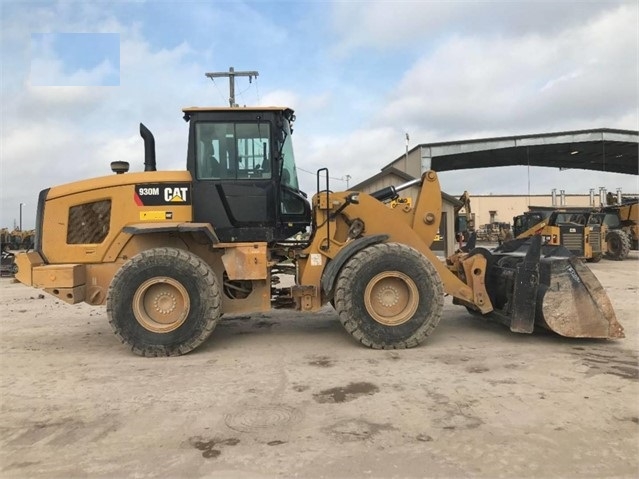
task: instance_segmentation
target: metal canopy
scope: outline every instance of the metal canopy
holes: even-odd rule
[[[627,130],[597,129],[532,135],[428,144],[422,144],[412,150],[420,149],[423,169],[432,169],[439,172],[453,170],[507,166],[536,166],[566,169],[581,169],[639,175],[639,132]]]

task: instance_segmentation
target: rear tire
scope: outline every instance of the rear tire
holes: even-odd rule
[[[335,305],[340,321],[348,332],[362,344],[375,349],[399,349],[417,346],[432,332],[441,318],[443,306],[443,291],[441,281],[434,266],[420,253],[414,249],[402,244],[392,243],[383,243],[368,247],[357,253],[344,265],[337,279],[335,293]]]
[[[109,288],[107,300],[107,312],[110,324],[116,335],[137,354],[148,357],[165,356],[176,356],[188,353],[205,341],[211,334],[220,318],[221,297],[217,279],[209,266],[193,253],[174,248],[156,248],[141,253],[133,257],[116,273]]]
[[[610,230],[606,236],[607,248],[608,250],[606,255],[610,259],[620,261],[628,256],[630,249],[630,240],[627,234],[622,230]]]

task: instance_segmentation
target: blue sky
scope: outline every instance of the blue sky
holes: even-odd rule
[[[34,2],[5,0],[0,4],[2,73],[0,151],[1,161],[0,226],[13,226],[22,201],[25,228],[33,226],[38,191],[52,185],[108,174],[110,160],[127,160],[135,172],[143,169],[143,147],[136,128],[141,120],[154,132],[160,169],[184,169],[187,127],[180,117],[182,106],[226,105],[229,83],[221,78],[213,83],[203,75],[207,71],[258,70],[260,75],[253,84],[239,78],[236,88],[238,104],[284,104],[296,109],[295,143],[298,165],[309,172],[327,166],[335,179],[333,189],[345,189],[347,174],[351,185],[368,178],[405,151],[405,133],[410,133],[411,147],[420,143],[595,128],[639,129],[638,78],[639,63],[638,10],[636,1],[580,2],[431,2],[204,1]],[[515,167],[441,174],[442,186],[449,194],[515,193],[527,190],[527,171]],[[554,169],[532,168],[531,193],[548,193],[553,187],[571,193],[587,193],[591,187],[638,192],[637,176],[574,172],[569,176]],[[304,190],[314,192],[314,176],[301,171],[299,179]]]
[[[120,43],[119,34],[115,33],[31,33],[31,61],[30,84],[36,86],[119,86]],[[78,75],[78,72],[88,72],[99,69],[102,64],[104,68],[104,73],[98,76],[90,75]],[[51,62],[58,63],[58,68],[52,68]]]

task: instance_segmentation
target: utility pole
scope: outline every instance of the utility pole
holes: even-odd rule
[[[20,203],[19,214],[19,231],[22,231],[22,207],[26,205],[24,203]]]
[[[213,81],[214,78],[225,77],[229,77],[229,104],[231,107],[235,107],[239,106],[235,103],[235,76],[245,76],[249,77],[249,82],[252,83],[253,77],[258,77],[259,73],[256,71],[235,71],[234,67],[230,67],[228,72],[215,72],[205,73],[205,76],[209,78]]]
[[[405,160],[407,160],[408,156],[409,143],[410,137],[409,139],[409,135],[406,131],[405,136]]]
[[[351,175],[347,174],[345,177],[345,178],[347,189],[348,191],[349,186],[349,182],[351,178]]]

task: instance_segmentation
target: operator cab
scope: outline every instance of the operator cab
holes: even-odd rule
[[[221,242],[243,242],[264,241],[270,243],[283,241],[300,232],[304,232],[311,222],[311,210],[306,196],[299,188],[291,138],[294,117],[293,110],[283,107],[205,108],[184,108],[184,119],[190,122],[187,165],[193,179],[192,201],[194,221],[211,223]]]

